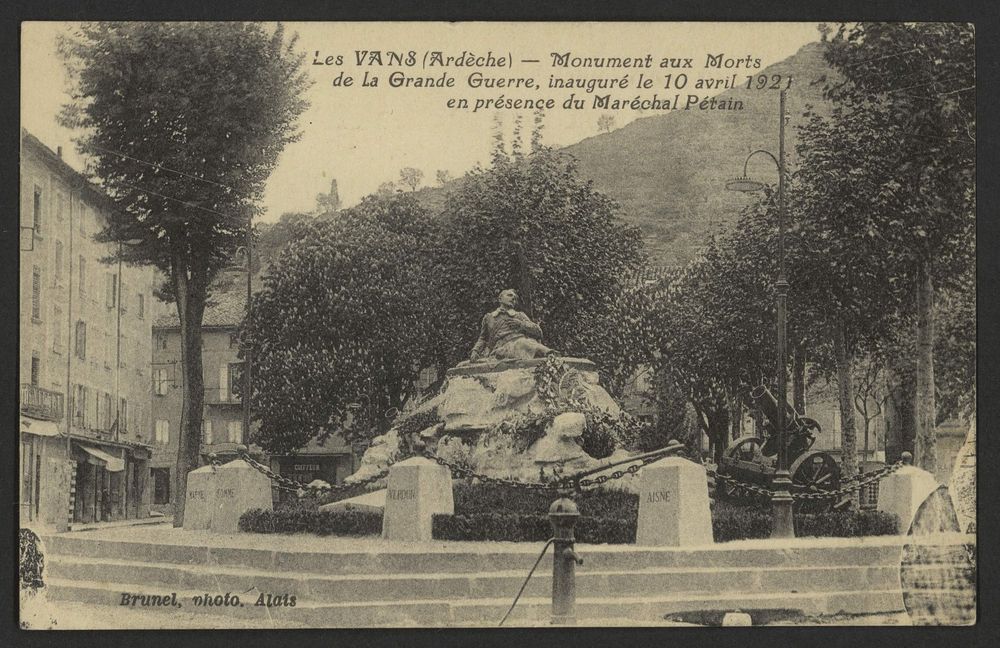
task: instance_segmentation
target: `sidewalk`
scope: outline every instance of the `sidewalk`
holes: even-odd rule
[[[136,518],[104,522],[88,523],[75,523],[69,526],[69,532],[88,531],[96,531],[106,529],[166,524],[171,525],[173,520],[173,516],[165,516],[161,517]]]

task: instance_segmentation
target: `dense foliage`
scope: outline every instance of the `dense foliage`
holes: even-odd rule
[[[540,147],[529,155],[507,155],[495,150],[491,168],[471,171],[447,200],[442,219],[442,251],[436,270],[442,287],[445,337],[442,341],[443,362],[449,366],[466,357],[479,332],[482,315],[495,307],[497,293],[510,286],[518,290],[524,311],[543,327],[545,343],[567,355],[587,357],[595,362],[608,378],[628,363],[642,346],[632,338],[642,325],[640,318],[631,319],[623,302],[629,298],[643,260],[639,231],[620,222],[613,203],[580,178],[571,157]]]
[[[440,334],[435,325],[433,285],[428,282],[433,252],[430,246],[432,220],[410,195],[369,196],[356,207],[340,212],[335,219],[315,221],[302,225],[301,234],[287,246],[264,280],[264,288],[254,296],[252,321],[243,334],[254,359],[253,409],[261,421],[261,435],[256,441],[271,452],[294,451],[310,439],[344,427],[349,438],[371,435],[371,431],[384,429],[388,413],[401,409],[413,393],[413,385],[421,368],[433,364]]]
[[[381,534],[382,514],[362,511],[325,512],[299,508],[288,508],[275,510],[253,509],[243,514],[238,523],[240,531],[255,533],[312,533],[318,535],[365,536]]]
[[[798,133],[797,166],[787,175],[784,246],[788,280],[788,345],[792,396],[802,395],[807,360],[818,376],[837,382],[847,475],[854,472],[855,411],[865,410],[867,399],[887,397],[893,448],[914,450],[899,441],[915,435],[901,428],[915,424],[904,414],[916,410],[918,464],[934,470],[933,423],[947,416],[968,413],[975,398],[974,261],[974,38],[971,26],[954,24],[859,23],[824,32],[824,54],[833,69],[827,80],[823,110],[805,106],[806,118]],[[731,230],[710,240],[701,257],[659,286],[660,302],[654,314],[657,382],[663,390],[674,388],[690,399],[718,454],[737,429],[747,385],[773,384],[777,368],[774,350],[774,282],[777,277],[778,207],[773,186],[743,212]],[[890,388],[873,396],[869,383],[854,385],[857,374],[884,378]]]
[[[449,198],[443,214],[431,214],[409,193],[384,193],[366,197],[359,206],[313,219],[291,216],[270,239],[289,237],[253,302],[253,320],[242,339],[255,361],[252,408],[262,423],[256,442],[272,453],[293,450],[312,438],[342,428],[350,439],[367,438],[384,431],[388,422],[412,400],[420,371],[433,366],[441,377],[446,369],[467,358],[478,335],[483,314],[496,307],[496,296],[503,287],[518,287],[525,309],[543,328],[545,342],[566,355],[580,355],[595,361],[609,390],[619,388],[648,353],[648,299],[635,281],[643,262],[639,232],[620,223],[612,203],[578,178],[571,159],[541,147],[530,155],[495,154],[492,167],[468,174]],[[610,453],[609,438],[591,429],[586,443],[601,454]]]

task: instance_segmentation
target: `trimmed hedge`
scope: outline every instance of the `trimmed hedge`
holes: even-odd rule
[[[238,522],[240,531],[258,533],[311,533],[319,535],[332,535],[359,536],[376,535],[381,533],[383,515],[381,513],[366,511],[332,511],[322,512],[317,510],[297,509],[272,510],[254,509],[243,514]]]
[[[433,521],[433,537],[440,540],[545,541],[553,534],[546,514],[554,498],[550,493],[518,490],[491,485],[456,483],[454,489],[455,515],[435,515]],[[240,530],[259,533],[307,533],[358,536],[381,534],[382,513],[357,511],[321,512],[316,509],[317,500],[290,503],[273,511],[255,509],[244,514],[239,521]],[[621,491],[596,491],[574,498],[582,514],[575,529],[577,541],[590,544],[627,544],[635,541],[638,510],[638,496]],[[801,536],[843,537],[889,535],[898,533],[898,520],[891,514],[873,511],[837,511],[828,513],[795,515],[796,535]],[[738,505],[732,502],[720,501],[715,503],[712,513],[713,535],[716,542],[770,537],[774,517],[768,507]]]
[[[899,533],[899,518],[893,514],[879,511],[847,511],[802,515],[795,516],[796,536],[845,537],[894,535]]]
[[[512,541],[544,542],[552,537],[552,529],[547,515],[531,514],[510,514],[480,513],[479,514],[433,515],[432,535],[436,540]],[[607,543],[616,544],[626,544],[635,542],[636,524],[635,519],[618,518],[580,517],[575,529],[575,537],[578,542],[593,544]]]

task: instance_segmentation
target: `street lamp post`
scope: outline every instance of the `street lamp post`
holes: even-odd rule
[[[244,441],[249,448],[251,414],[250,403],[251,379],[252,363],[250,345],[245,346],[245,356],[243,378],[243,434]],[[246,327],[250,326],[252,314],[252,276],[253,272],[252,263],[252,216],[248,216],[246,250],[247,271],[246,276]]]
[[[733,191],[750,192],[762,190],[765,185],[748,177],[747,168],[750,158],[759,153],[767,155],[775,162],[779,173],[778,196],[778,275],[775,282],[777,331],[777,367],[778,401],[776,426],[778,438],[777,469],[772,480],[772,503],[774,522],[771,537],[784,538],[794,537],[794,528],[792,506],[793,501],[790,493],[791,481],[788,463],[786,418],[787,400],[786,353],[787,299],[789,284],[787,280],[784,255],[784,235],[785,207],[784,200],[785,178],[785,115],[786,91],[781,89],[779,111],[779,153],[777,158],[767,150],[755,150],[745,159],[743,176],[726,183],[726,188]]]

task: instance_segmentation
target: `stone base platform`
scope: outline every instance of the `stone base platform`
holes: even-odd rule
[[[266,620],[275,627],[495,626],[506,611],[540,549],[540,543],[457,542],[398,543],[377,538],[344,538],[297,535],[222,534],[152,527],[132,529],[125,539],[116,529],[44,536],[46,595],[53,606],[63,601],[119,607],[122,591],[155,594],[175,592],[183,607],[143,608],[160,614],[197,613],[232,619],[232,627],[243,627],[250,619]],[[906,537],[815,539],[741,541],[703,547],[669,548],[626,545],[577,545],[585,564],[577,569],[577,613],[581,626],[597,619],[622,625],[662,624],[666,615],[695,610],[765,608],[800,610],[809,617],[850,614],[897,615],[904,609],[899,576],[900,557]],[[548,625],[551,588],[550,561],[543,561],[507,623],[514,625]],[[239,594],[243,606],[224,608],[194,606],[194,595]],[[259,592],[296,596],[296,607],[254,607]],[[941,540],[933,549],[943,555],[975,540],[970,535]]]

